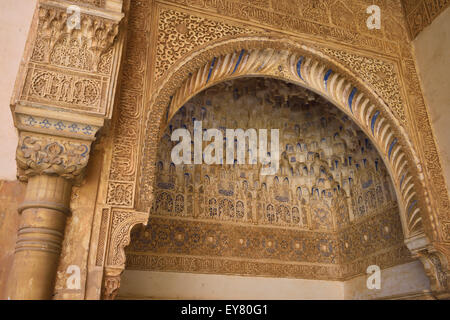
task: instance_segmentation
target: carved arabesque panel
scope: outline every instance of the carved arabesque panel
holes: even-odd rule
[[[196,47],[207,43],[217,39],[240,34],[251,34],[256,32],[252,29],[228,24],[200,17],[179,11],[163,8],[161,8],[159,16],[158,33],[155,80],[157,80],[178,60],[185,54],[192,51]]]
[[[404,109],[404,103],[401,92],[400,85],[398,78],[398,71],[394,64],[388,62],[380,59],[350,53],[343,50],[339,50],[324,48],[323,51],[331,57],[342,63],[373,87],[378,94],[383,98],[391,109],[393,113],[403,126],[406,126],[407,121]]]

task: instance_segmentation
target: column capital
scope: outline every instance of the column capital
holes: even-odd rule
[[[71,180],[75,183],[80,182],[83,177],[84,170],[88,162],[91,145],[90,141],[77,140],[75,139],[38,134],[29,132],[20,132],[19,142],[16,154],[16,158],[19,170],[19,180],[26,181],[33,176],[46,174],[49,175],[56,175]]]
[[[29,177],[43,174],[56,175],[72,180],[76,184],[82,179],[84,170],[88,162],[91,145],[99,131],[111,117],[115,99],[115,95],[125,37],[126,23],[121,23],[124,17],[122,0],[39,0],[34,17],[11,103],[11,107],[15,125],[19,131],[19,142],[16,154],[19,179],[27,181]]]

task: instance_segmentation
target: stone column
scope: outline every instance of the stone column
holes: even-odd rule
[[[28,182],[23,203],[19,206],[20,222],[17,236],[12,274],[9,280],[8,299],[52,299],[57,267],[59,261],[67,216],[70,215],[70,202],[72,185],[80,181],[88,161],[91,142],[28,132],[21,132],[16,155],[19,171],[19,178]]]
[[[10,280],[10,299],[51,299],[56,275],[56,271],[60,255],[66,221],[66,217],[69,213],[69,206],[72,184],[71,180],[59,176],[45,175],[39,175],[30,178],[27,186],[25,198],[19,209],[20,216],[20,224],[17,236],[13,269],[13,274]]]
[[[96,140],[98,132],[112,116],[125,36],[118,30],[126,28],[126,23],[120,24],[124,17],[123,0],[86,1],[48,0],[38,0],[36,11],[34,15],[11,102],[11,108],[15,125],[19,132],[19,143],[16,155],[19,179],[28,183],[24,202],[19,206],[20,222],[17,237],[13,267],[8,284],[8,298],[13,299],[48,299],[52,298],[65,230],[66,220],[70,213],[70,202],[72,186],[81,183],[89,157],[92,142]]]

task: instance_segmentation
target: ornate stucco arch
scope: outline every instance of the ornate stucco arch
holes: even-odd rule
[[[166,125],[174,114],[192,97],[201,91],[220,82],[241,77],[256,77],[260,76],[278,78],[302,86],[315,92],[326,98],[357,123],[375,145],[388,169],[395,187],[406,243],[418,239],[425,245],[428,241],[424,231],[428,230],[427,219],[429,199],[422,185],[423,177],[420,163],[413,146],[406,132],[394,115],[386,102],[368,85],[353,72],[316,50],[305,45],[277,37],[252,36],[219,41],[201,48],[178,62],[168,71],[168,75],[158,83],[150,101],[145,123],[143,148],[141,154],[141,168],[137,205],[140,211],[148,211],[151,204],[147,199],[152,199],[152,185],[158,140]]]

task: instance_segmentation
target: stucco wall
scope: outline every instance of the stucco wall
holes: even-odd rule
[[[364,275],[346,281],[344,285],[344,295],[345,299],[369,299],[392,298],[400,296],[408,296],[416,294],[429,292],[430,288],[429,280],[426,275],[422,263],[419,261],[415,261],[381,270],[381,274],[380,289],[375,289],[369,290],[367,287],[367,282],[368,276]]]
[[[441,156],[448,190],[450,191],[450,99],[449,83],[450,65],[450,7],[443,12],[427,27],[421,32],[413,42],[419,74],[421,80],[425,98],[429,111],[435,136]]]
[[[167,299],[261,299],[344,299],[344,286],[342,282],[336,281],[307,280],[297,279],[283,279],[259,277],[246,277],[238,276],[160,272],[126,270],[122,276],[120,294],[120,298]]]
[[[149,299],[274,299],[286,300],[295,299],[331,299],[335,300],[348,299],[369,299],[392,298],[429,292],[429,281],[425,274],[422,264],[418,261],[408,263],[385,269],[381,271],[381,289],[367,290],[367,275],[363,275],[344,282],[313,280],[236,276],[144,271],[126,270],[122,277],[119,298],[124,299],[130,298]]]
[[[0,162],[0,180],[16,180],[16,174],[15,150],[17,145],[17,133],[14,126],[9,106],[17,73],[22,56],[33,14],[36,4],[36,0],[1,0],[0,7],[0,71],[1,75],[0,80]]]

